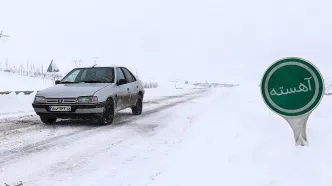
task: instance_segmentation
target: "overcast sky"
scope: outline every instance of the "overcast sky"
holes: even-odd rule
[[[33,64],[47,66],[53,58],[61,70],[74,68],[73,59],[82,59],[84,65],[92,64],[93,56],[99,56],[98,65],[114,64],[127,66],[134,72],[138,71],[141,76],[161,78],[177,77],[192,80],[209,80],[223,82],[259,81],[265,69],[276,60],[290,56],[296,56],[304,58],[312,62],[320,69],[324,76],[330,76],[332,72],[331,54],[332,48],[332,32],[331,11],[332,3],[327,0],[280,0],[276,1],[256,0],[234,0],[230,1],[220,0],[68,0],[1,0],[0,9],[0,29],[12,37],[8,41],[0,43],[0,62],[8,58],[10,63],[25,64],[28,59]]]

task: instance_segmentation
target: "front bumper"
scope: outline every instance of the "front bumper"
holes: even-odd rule
[[[50,117],[54,118],[71,119],[91,119],[96,117],[100,117],[103,113],[104,111],[105,103],[91,104],[39,104],[33,103],[32,106],[37,115],[41,117]],[[61,112],[57,112],[51,111],[49,110],[49,106],[71,106],[71,111]]]

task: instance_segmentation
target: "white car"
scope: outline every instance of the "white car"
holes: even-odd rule
[[[36,114],[40,116],[42,123],[49,124],[55,123],[58,118],[65,119],[93,119],[100,124],[105,125],[111,124],[115,116],[116,112],[127,108],[131,108],[134,115],[139,115],[142,113],[143,105],[143,99],[145,91],[142,82],[135,77],[127,68],[123,67],[111,66],[113,67],[98,67],[76,68],[71,71],[61,80],[56,80],[55,85],[40,91],[36,95],[32,105]]]

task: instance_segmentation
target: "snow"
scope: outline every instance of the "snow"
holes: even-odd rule
[[[144,112],[142,116],[135,117],[127,114],[129,112],[121,112],[118,119],[113,126],[99,127],[93,127],[88,124],[78,125],[65,123],[49,127],[38,124],[30,124],[20,127],[22,120],[18,120],[8,126],[12,127],[13,125],[20,128],[13,130],[6,130],[6,135],[0,135],[0,139],[2,144],[0,148],[0,182],[23,180],[25,185],[100,185],[104,184],[109,185],[122,185],[127,178],[136,186],[137,172],[137,168],[148,164],[151,168],[159,158],[172,146],[173,140],[181,136],[189,126],[189,120],[197,115],[201,112],[200,104],[196,104],[196,99],[195,95],[173,98],[166,101],[160,101],[156,104],[147,104],[144,108]],[[153,169],[147,169],[141,173],[147,176],[142,177],[141,184],[149,180],[149,175]],[[33,119],[25,119],[24,123],[33,123],[37,122]],[[179,105],[176,109],[177,113],[169,106]],[[186,108],[191,105],[191,110]],[[150,161],[152,157],[155,161]],[[102,181],[107,178],[107,182]],[[0,132],[4,128],[0,128]]]
[[[175,96],[180,94],[184,94],[188,93],[195,92],[199,89],[201,89],[204,87],[191,85],[179,82],[175,82],[163,80],[158,80],[159,86],[158,88],[149,89],[145,89],[146,91],[146,95],[144,99],[145,100],[147,101],[151,99],[157,99],[157,98],[161,99],[165,97],[171,96]]]
[[[183,142],[176,148],[169,159],[164,172],[159,176],[154,185],[188,185],[195,186],[201,185],[262,186],[266,185],[285,186],[302,185],[306,186],[317,185],[332,185],[332,180],[330,174],[330,169],[332,165],[330,129],[331,131],[329,109],[332,102],[331,97],[325,97],[320,105],[309,118],[307,131],[309,143],[308,147],[295,146],[292,132],[287,122],[269,110],[262,101],[258,89],[253,86],[242,86],[237,88],[229,89],[229,92],[219,91],[209,102],[209,112],[204,112],[184,138]]]
[[[0,91],[34,91],[34,92],[29,95],[24,95],[23,93],[19,93],[17,96],[15,92],[12,92],[7,95],[0,95],[0,101],[4,106],[0,107],[0,118],[15,117],[27,114],[32,114],[33,112],[32,104],[36,91],[52,86],[53,81],[52,80],[36,78],[35,77],[23,76],[10,73],[6,72],[0,72],[0,81],[3,82],[0,87]]]
[[[13,117],[15,117],[28,114],[33,114],[34,112],[33,108],[32,107],[32,103],[34,99],[35,93],[33,93],[29,95],[25,95],[21,93],[17,95],[14,93],[12,93],[8,95],[0,95],[0,100],[3,106],[1,107],[0,108],[0,118]]]
[[[35,91],[29,95],[24,95],[23,93],[19,93],[17,96],[15,92],[12,92],[7,95],[3,94],[2,96],[0,93],[0,101],[4,106],[0,107],[0,118],[10,117],[14,117],[26,114],[33,114],[32,104],[36,91],[52,86],[53,82],[52,80],[36,78],[35,77],[23,76],[10,73],[6,72],[0,72],[0,81],[2,82],[0,88],[0,92],[4,91]]]
[[[158,89],[147,89],[147,102],[142,115],[137,117],[132,116],[129,111],[121,112],[114,125],[103,127],[93,127],[88,123],[64,123],[52,126],[46,126],[39,123],[38,119],[34,116],[18,119],[7,120],[6,123],[0,123],[0,182],[17,182],[22,179],[24,186],[51,185],[118,185],[153,186],[186,185],[197,186],[206,185],[253,186],[292,186],[296,185],[311,186],[327,186],[332,184],[331,172],[332,162],[332,140],[330,136],[332,117],[329,112],[332,101],[332,96],[324,96],[322,102],[312,114],[308,121],[307,131],[309,147],[296,146],[291,128],[285,120],[268,109],[261,97],[259,87],[255,84],[243,84],[237,87],[229,88],[216,88],[204,93],[192,93],[199,90],[184,84],[182,89],[171,88],[174,84],[163,82]],[[9,101],[4,103],[14,110],[16,106],[10,106],[13,100],[33,99],[33,95],[8,95]],[[22,103],[17,109],[21,112],[28,112]]]
[[[331,36],[331,1],[220,1],[216,0],[198,1],[158,1],[153,0],[107,1],[103,0],[89,1],[43,1],[33,0],[29,1],[1,1],[0,22],[5,34],[11,37],[0,43],[0,69],[6,64],[17,66],[34,63],[36,67],[48,64],[52,58],[61,70],[67,71],[77,65],[73,61],[82,60],[84,66],[92,63],[92,56],[99,56],[98,65],[114,63],[134,69],[142,75],[177,79],[182,78],[181,82],[170,82],[166,80],[157,80],[160,86],[156,89],[147,89],[143,114],[135,117],[128,111],[120,112],[114,125],[98,127],[88,122],[76,121],[45,125],[33,114],[31,105],[34,95],[0,95],[0,184],[7,183],[12,185],[22,179],[24,186],[80,185],[187,186],[332,186],[332,161],[331,114],[332,96],[325,96],[320,105],[312,114],[308,121],[307,131],[309,143],[308,147],[295,146],[294,138],[290,127],[285,120],[268,109],[261,98],[258,85],[262,75],[268,66],[276,60],[289,56],[297,56],[313,62],[321,71],[328,85],[327,92],[332,95],[331,66],[328,55],[332,47]],[[39,90],[52,85],[53,81],[23,76],[19,77],[0,72],[0,91],[13,90]],[[198,89],[182,83],[188,79],[194,81],[223,81],[240,85],[239,87],[211,89],[205,93],[194,93]]]

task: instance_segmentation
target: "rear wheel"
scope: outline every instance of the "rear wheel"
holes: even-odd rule
[[[57,118],[48,118],[42,117],[40,118],[43,123],[46,124],[54,124],[56,122]]]
[[[106,104],[104,110],[104,111],[101,117],[98,121],[99,124],[102,125],[108,125],[112,124],[114,119],[115,113],[114,101],[113,100],[109,98],[106,102]]]
[[[132,111],[133,115],[138,115],[142,114],[143,106],[143,99],[141,95],[139,93],[138,98],[136,104],[133,108],[132,106]]]

